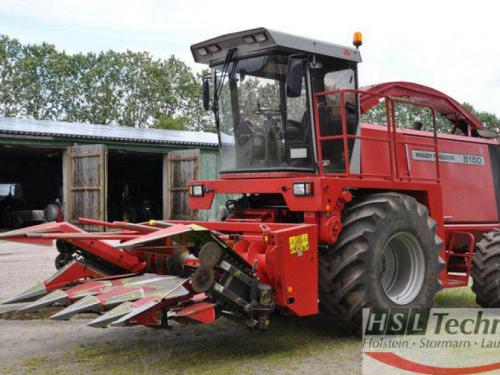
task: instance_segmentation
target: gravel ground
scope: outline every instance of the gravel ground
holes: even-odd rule
[[[308,373],[323,374],[357,374],[361,372],[361,344],[359,339],[344,336],[333,329],[330,322],[320,317],[297,318],[273,316],[270,330],[265,332],[250,331],[243,326],[222,319],[211,325],[177,327],[170,330],[155,330],[143,327],[98,329],[88,327],[84,324],[93,316],[79,316],[70,321],[52,321],[48,319],[38,319],[41,315],[22,320],[5,319],[9,314],[0,315],[0,374],[142,374],[161,374],[170,373],[193,374],[261,374],[265,373],[290,374]],[[37,282],[43,280],[56,271],[53,264],[57,252],[55,248],[0,242],[0,302],[31,287]],[[474,297],[469,288],[456,288],[439,293],[435,301],[438,307],[475,307]],[[21,305],[0,305],[0,312],[8,310]]]
[[[266,373],[270,372],[287,374],[313,371],[318,374],[359,373],[361,360],[359,340],[340,336],[319,318],[308,319],[276,318],[269,332],[249,332],[245,327],[223,320],[209,326],[191,326],[159,331],[142,327],[125,328],[96,329],[84,326],[89,317],[64,322],[45,319],[23,320],[0,319],[0,374],[65,374],[94,373],[111,374],[144,373],[150,374],[171,373]],[[0,242],[0,302],[29,288],[52,274],[55,270],[53,263],[58,251],[52,247],[40,247],[16,243]],[[0,305],[1,312],[21,305]]]
[[[233,374],[237,373],[256,374],[268,373],[289,374],[313,372],[317,374],[360,373],[361,363],[360,346],[357,341],[337,340],[334,335],[327,345],[323,333],[315,332],[313,326],[306,327],[313,333],[304,335],[302,328],[294,333],[284,332],[284,322],[280,322],[263,337],[231,322],[223,321],[213,326],[183,327],[160,331],[139,327],[133,328],[93,329],[85,326],[83,318],[66,322],[43,320],[18,321],[14,320],[0,320],[0,373],[11,374],[37,373],[44,374],[89,374],[127,374],[196,373]],[[321,350],[309,349],[306,342],[323,338]],[[242,338],[246,335],[254,335],[248,340]]]
[[[37,282],[45,279],[55,272],[54,264],[54,260],[57,254],[55,247],[41,246],[36,246],[19,243],[0,241],[0,303],[5,300],[35,285]],[[0,313],[10,307],[0,305]]]

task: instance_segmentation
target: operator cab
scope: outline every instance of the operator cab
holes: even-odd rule
[[[204,105],[207,110],[211,99],[219,136],[222,167],[222,173],[275,172],[316,173],[318,169],[315,118],[312,102],[315,93],[340,89],[358,89],[357,63],[361,61],[359,50],[261,28],[221,36],[190,47],[195,60],[209,65],[212,73],[204,82]],[[338,96],[319,96],[317,118],[322,136],[342,134],[341,111]],[[321,145],[324,171],[342,172],[345,164],[341,138]],[[359,107],[356,93],[347,93],[344,97],[347,128],[349,134],[356,134],[359,127]],[[214,93],[209,100],[209,86]],[[350,142],[350,156],[353,146]]]

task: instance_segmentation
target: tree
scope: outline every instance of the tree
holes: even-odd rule
[[[16,74],[15,59],[21,49],[21,44],[15,40],[11,40],[4,35],[0,35],[0,83],[1,81],[0,90],[0,112],[6,116],[14,116],[19,110],[19,106],[17,98],[17,91],[15,83],[16,79]]]
[[[496,132],[500,134],[500,118],[494,114],[483,111],[479,111],[474,108],[470,103],[464,102],[463,104],[465,108],[475,116],[482,124]]]
[[[189,128],[189,118],[186,117],[176,118],[166,115],[161,115],[157,122],[153,125],[153,127],[159,129],[180,130],[184,130]]]
[[[71,55],[58,51],[52,44],[25,45],[4,35],[0,35],[0,116],[29,118],[102,124],[114,124],[126,126],[166,128],[213,131],[214,127],[210,115],[203,111],[201,103],[200,86],[200,77],[195,75],[188,66],[173,55],[166,59],[156,59],[146,52],[137,52],[127,51],[122,53],[111,51],[96,53],[80,53]]]

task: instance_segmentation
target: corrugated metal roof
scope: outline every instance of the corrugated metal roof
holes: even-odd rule
[[[102,125],[49,121],[0,117],[0,134],[6,134],[42,136],[65,139],[128,142],[152,144],[179,145],[217,146],[218,142],[217,134],[213,133],[159,129],[138,128],[107,125]]]

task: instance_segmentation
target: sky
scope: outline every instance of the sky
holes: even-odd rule
[[[361,51],[363,61],[360,68],[360,86],[390,81],[410,81],[430,86],[442,91],[460,101],[472,103],[477,109],[494,113],[500,117],[500,2],[495,0],[456,1],[440,0],[397,1],[383,0],[324,0],[305,1],[257,0],[247,1],[207,0],[203,1],[181,0],[58,0],[0,0],[0,32],[26,43],[48,42],[69,53],[108,50],[147,51],[160,58],[175,55],[198,72],[203,66],[193,63],[189,48],[191,44],[223,34],[261,26],[344,45],[351,45],[353,31],[361,31],[365,37]]]

